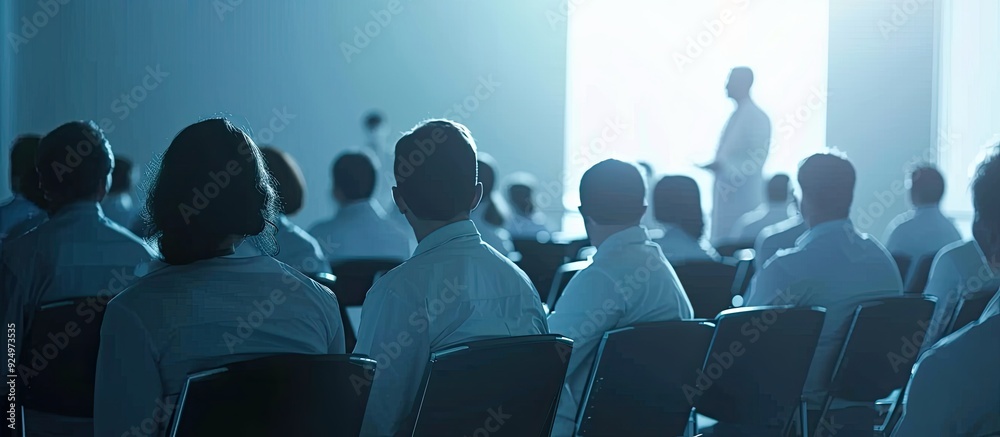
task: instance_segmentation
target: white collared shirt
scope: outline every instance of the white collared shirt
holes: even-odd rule
[[[746,306],[776,305],[821,306],[827,309],[824,323],[807,381],[803,391],[811,407],[820,407],[831,372],[847,334],[854,312],[859,304],[868,300],[901,295],[903,286],[896,264],[884,247],[868,234],[859,234],[850,220],[834,220],[814,226],[803,235],[792,249],[780,250],[753,279],[748,295]]]
[[[678,227],[668,224],[661,224],[663,236],[654,241],[660,248],[663,254],[670,263],[675,265],[692,262],[711,261],[719,261],[722,259],[715,250],[708,243],[705,239],[696,240]]]
[[[993,435],[1000,431],[1000,347],[1000,317],[992,316],[970,325],[943,339],[922,355],[913,368],[904,403],[904,414],[892,435],[896,437],[982,436]]]
[[[381,208],[371,200],[364,200],[342,206],[334,218],[314,225],[309,231],[319,244],[328,262],[335,262],[359,259],[379,259],[406,260],[411,254],[410,237],[398,226],[387,218]]]
[[[757,271],[761,270],[764,264],[780,250],[794,247],[797,241],[808,228],[808,227],[799,215],[793,217],[771,226],[765,227],[758,235],[755,242],[755,257],[754,261]]]
[[[784,202],[763,204],[754,210],[745,214],[738,219],[734,225],[730,233],[730,240],[737,243],[750,242],[754,242],[762,230],[767,227],[773,225],[790,218],[788,204]]]
[[[937,301],[934,314],[922,349],[927,350],[939,339],[947,335],[946,331],[959,301],[967,294],[985,289],[996,289],[1000,284],[1000,276],[989,265],[982,251],[975,240],[959,241],[947,245],[940,250],[933,261],[924,294],[936,297]]]
[[[931,206],[919,207],[901,214],[894,218],[887,227],[884,236],[885,246],[890,253],[908,256],[913,260],[914,264],[922,257],[935,254],[946,245],[962,239],[952,220],[942,214],[937,205]]]
[[[672,267],[657,245],[650,241],[645,228],[637,226],[613,234],[598,247],[592,264],[571,279],[558,303],[558,309],[548,317],[550,332],[573,338],[574,344],[552,436],[568,436],[573,434],[579,407],[600,341],[606,331],[646,322],[685,319],[693,317],[693,309],[685,292]]]
[[[107,307],[102,329],[96,378],[94,427],[96,436],[117,436],[125,434],[133,427],[148,428],[142,423],[151,421],[161,433],[166,428],[178,395],[188,374],[263,356],[288,353],[313,354],[337,354],[345,352],[343,324],[336,298],[331,292],[289,266],[254,250],[245,243],[232,255],[197,261],[186,265],[164,265],[143,277],[111,301]]]
[[[315,238],[289,220],[285,215],[280,215],[277,220],[277,232],[275,237],[278,245],[278,251],[275,258],[307,274],[324,273],[330,273],[330,265],[323,254],[320,246]]]
[[[543,334],[549,331],[538,294],[527,277],[514,263],[482,241],[472,220],[464,220],[439,228],[419,242],[413,257],[380,278],[368,292],[363,308],[355,353],[366,354],[378,361],[378,369],[369,398],[362,435],[381,436],[393,435],[410,413],[431,352],[449,344],[491,337]]]

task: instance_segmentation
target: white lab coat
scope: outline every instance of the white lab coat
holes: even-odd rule
[[[335,262],[359,259],[381,259],[404,260],[410,257],[411,251],[410,241],[412,237],[404,232],[399,226],[388,219],[380,206],[370,200],[364,200],[342,206],[334,218],[315,224],[309,231],[319,244],[328,262]]]
[[[927,350],[939,339],[947,334],[946,329],[961,298],[970,293],[986,289],[996,289],[1000,284],[1000,275],[990,267],[976,240],[966,241],[957,241],[943,247],[933,261],[924,295],[937,297],[937,301],[934,314],[922,349]]]
[[[726,124],[721,137],[715,160],[718,167],[715,171],[715,180],[713,188],[713,206],[711,222],[711,241],[713,245],[718,245],[728,237],[735,222],[744,214],[752,210],[762,202],[763,180],[761,171],[768,154],[771,137],[771,122],[767,116],[751,99],[739,104]]]
[[[552,435],[561,437],[573,435],[578,411],[601,339],[606,331],[646,322],[685,319],[693,317],[693,309],[676,274],[658,246],[649,240],[645,229],[637,226],[613,234],[598,247],[592,264],[571,279],[558,303],[557,310],[548,317],[550,331],[574,339],[574,345]],[[649,274],[637,275],[641,269]],[[636,280],[644,276],[646,280]]]
[[[667,224],[662,225],[663,236],[654,241],[661,249],[667,260],[673,265],[691,262],[714,261],[719,261],[722,259],[715,250],[704,239],[696,240],[679,228],[675,226]]]
[[[275,258],[307,274],[330,273],[330,265],[325,258],[319,244],[315,238],[293,223],[284,215],[279,215],[276,225],[278,229],[275,237],[278,245],[278,252]]]
[[[729,240],[734,243],[754,242],[762,230],[767,227],[788,219],[792,217],[789,213],[789,205],[784,202],[778,202],[761,205],[756,209],[741,216],[735,223],[730,233]]]
[[[894,261],[881,244],[866,234],[859,234],[850,220],[834,220],[814,226],[803,235],[792,249],[781,250],[754,276],[745,306],[778,305],[819,306],[827,308],[825,320],[803,393],[811,409],[821,409],[827,385],[857,306],[864,301],[902,294],[903,285]]]
[[[368,292],[363,308],[355,353],[365,354],[377,360],[379,367],[371,388],[362,436],[386,436],[395,434],[412,409],[431,352],[447,345],[491,337],[543,334],[549,331],[538,294],[525,274],[508,259],[482,241],[473,221],[466,220],[447,225],[431,233],[419,243],[413,257],[380,278]]]
[[[887,227],[884,239],[886,247],[892,254],[900,254],[910,257],[915,265],[920,258],[928,255],[932,256],[945,246],[962,239],[952,220],[942,214],[938,206],[927,206],[913,209],[899,215],[892,220]]]
[[[779,250],[792,248],[796,245],[796,241],[808,230],[808,227],[799,214],[793,217],[762,229],[755,241],[755,256],[754,260],[756,271],[760,271],[766,262],[774,256]]]
[[[139,427],[149,436],[165,430],[187,375],[231,363],[277,354],[339,354],[345,352],[344,333],[337,300],[332,292],[309,279],[293,268],[249,248],[227,256],[173,266],[163,264],[117,296],[107,307],[102,332],[96,379],[94,428],[97,436],[116,436],[127,434],[132,427]]]

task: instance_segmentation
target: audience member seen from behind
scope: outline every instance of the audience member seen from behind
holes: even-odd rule
[[[508,231],[514,239],[535,239],[539,237],[539,233],[548,233],[542,214],[536,210],[534,199],[534,188],[537,184],[534,177],[526,173],[521,172],[511,175],[507,190],[507,195],[512,211],[505,225]]]
[[[164,154],[145,206],[163,259],[154,270],[121,293],[108,305],[102,329],[95,390],[94,429],[97,436],[122,436],[154,417],[156,429],[148,434],[164,433],[170,413],[162,413],[163,405],[175,405],[187,375],[231,363],[276,354],[344,354],[344,331],[335,295],[291,267],[267,255],[274,252],[273,225],[277,215],[276,196],[261,153],[249,136],[226,120],[215,117],[188,126],[176,136]],[[225,173],[230,183],[212,199],[196,199],[197,193],[216,183]],[[266,322],[250,328],[243,320],[266,318]],[[253,335],[245,335],[244,330],[253,329]]]
[[[992,301],[978,322],[964,328],[936,343],[922,355],[914,367],[904,403],[904,414],[893,435],[901,437],[974,436],[997,435],[1000,431],[1000,390],[994,389],[1000,386],[1000,349],[997,345],[1000,332],[1000,293]],[[1000,202],[1000,158],[996,150],[978,167],[972,186],[975,215],[973,229],[976,245],[983,249],[973,254],[971,250],[965,254],[982,256],[962,259],[960,245],[938,257],[935,267],[943,268],[946,263],[952,263],[952,270],[947,271],[954,283],[969,283],[974,276],[959,276],[962,272],[971,274],[975,271],[995,277],[1000,265]],[[944,300],[951,296],[939,296],[938,305]]]
[[[766,186],[767,203],[761,205],[755,210],[745,214],[736,221],[730,234],[730,242],[735,243],[745,243],[749,248],[763,229],[767,227],[788,219],[795,215],[792,210],[792,197],[789,177],[783,174],[779,174],[772,177],[768,182]]]
[[[819,414],[832,370],[846,336],[856,307],[863,301],[901,295],[903,285],[894,261],[884,247],[869,235],[858,232],[849,218],[856,178],[854,166],[845,158],[832,154],[816,154],[805,160],[799,170],[798,179],[802,192],[802,215],[809,228],[792,249],[779,251],[753,279],[746,306],[773,305],[819,306],[827,308],[824,324],[803,392],[812,414]],[[858,407],[835,400],[832,409],[832,420],[844,425],[844,432],[871,432],[874,411],[868,406]]]
[[[552,436],[573,436],[578,411],[602,336],[607,331],[639,323],[692,318],[693,310],[679,280],[658,246],[651,241],[640,222],[646,210],[646,185],[643,177],[635,165],[615,160],[605,160],[589,169],[582,177],[580,187],[581,211],[589,239],[597,248],[592,264],[572,278],[558,302],[558,309],[548,317],[551,332],[568,336],[575,341],[563,391]],[[649,270],[649,279],[623,294],[621,287],[639,269]],[[580,333],[581,326],[596,323],[596,327],[587,334]],[[598,312],[602,314],[598,321],[593,315]]]
[[[696,182],[692,178],[685,176],[664,176],[656,185],[653,192],[654,215],[661,228],[663,235],[655,241],[671,264],[680,264],[697,261],[719,261],[720,257],[704,238],[705,223],[701,202],[701,194]]]
[[[102,207],[106,216],[111,220],[124,227],[131,229],[137,218],[137,212],[132,195],[132,183],[133,165],[131,161],[116,155],[112,178],[112,182],[107,195],[102,202]]]
[[[49,203],[51,218],[26,234],[5,242],[0,263],[0,299],[5,305],[5,326],[15,326],[19,351],[24,346],[22,338],[33,322],[35,309],[42,304],[83,297],[96,297],[97,310],[88,307],[78,320],[67,320],[66,323],[76,323],[83,329],[93,329],[97,327],[84,322],[92,321],[96,311],[102,311],[105,303],[133,280],[136,264],[151,260],[154,252],[135,235],[104,217],[100,203],[108,191],[114,159],[110,144],[94,122],[74,121],[62,125],[45,136],[39,143],[36,166],[41,188]],[[36,435],[93,435],[91,419],[59,416],[35,411],[26,411],[26,428]]]
[[[940,205],[945,189],[944,179],[937,169],[927,164],[916,168],[908,175],[907,184],[913,209],[897,216],[889,223],[885,232],[886,247],[891,253],[909,257],[915,265],[923,257],[932,257],[945,246],[962,239],[952,220],[941,213]]]
[[[14,196],[0,206],[0,241],[11,235],[11,230],[25,222],[31,222],[35,225],[46,219],[45,211],[29,198],[32,190],[31,182],[37,183],[37,174],[35,168],[35,163],[40,137],[36,135],[22,135],[15,140],[11,148],[10,159],[10,186]]]
[[[506,214],[502,211],[502,205],[494,197],[494,188],[496,180],[496,165],[494,160],[484,153],[480,153],[478,161],[478,178],[483,187],[483,197],[479,204],[471,213],[471,218],[479,231],[484,242],[488,244],[502,254],[507,255],[514,250],[510,234],[504,227]]]
[[[362,259],[375,259],[404,260],[410,256],[411,252],[410,236],[388,219],[384,210],[372,197],[377,182],[378,172],[369,154],[362,152],[350,152],[342,155],[336,159],[332,167],[333,187],[333,196],[339,207],[336,215],[331,219],[316,224],[308,231],[319,243],[327,260],[335,264],[344,261]]]
[[[314,237],[293,223],[288,217],[297,213],[302,209],[305,197],[305,181],[300,168],[291,155],[272,147],[262,147],[261,151],[269,171],[275,182],[279,213],[275,223],[278,252],[274,257],[306,274],[329,273],[330,267],[323,254],[320,246]]]
[[[470,218],[470,211],[479,203],[483,190],[477,179],[476,146],[469,130],[459,123],[446,120],[430,120],[418,125],[397,142],[395,152],[396,185],[393,192],[398,211],[404,214],[419,242],[413,257],[380,278],[368,292],[363,308],[355,353],[366,354],[379,361],[380,367],[373,382],[362,434],[368,436],[395,435],[407,420],[417,396],[430,353],[446,345],[490,337],[541,334],[548,332],[545,316],[537,293],[525,274],[509,260],[485,243]],[[409,166],[404,164],[429,141],[439,138],[434,153],[426,155],[421,166]],[[398,341],[402,334],[413,340],[390,358],[382,345]],[[434,314],[428,314],[426,302],[436,302]]]

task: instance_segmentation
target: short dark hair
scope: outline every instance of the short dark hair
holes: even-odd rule
[[[665,176],[658,181],[653,191],[654,218],[659,222],[676,226],[695,240],[701,239],[704,233],[704,214],[702,208],[700,190],[695,180],[686,176]]]
[[[283,214],[291,215],[300,211],[304,203],[305,191],[305,180],[300,168],[292,156],[287,153],[270,146],[261,147],[261,152],[275,184],[276,193],[278,197],[279,209]]]
[[[394,170],[397,189],[411,211],[416,217],[426,220],[447,220],[470,211],[475,193],[478,177],[478,170],[476,144],[468,128],[460,123],[443,119],[435,119],[420,123],[397,141],[395,148]]]
[[[114,167],[112,173],[112,182],[108,193],[125,193],[132,189],[132,174],[133,166],[132,162],[128,159],[117,155],[114,160]]]
[[[1000,237],[1000,204],[997,200],[1000,196],[1000,145],[997,145],[977,167],[972,184],[973,204],[976,216],[976,220],[980,225],[990,229]]]
[[[939,204],[943,197],[945,189],[945,182],[941,173],[934,167],[930,165],[922,165],[913,169],[910,175],[911,186],[910,191],[911,199],[914,205],[935,205]]]
[[[348,201],[353,201],[369,199],[374,191],[377,179],[377,173],[373,159],[368,154],[361,152],[349,152],[341,155],[335,160],[331,169],[334,186]]]
[[[831,153],[819,153],[811,156],[804,161],[799,168],[798,179],[802,194],[803,200],[808,199],[811,205],[820,206],[830,212],[847,217],[851,207],[856,180],[856,173],[854,167],[847,158]]]
[[[366,129],[373,130],[379,127],[384,121],[384,117],[381,112],[376,110],[372,110],[365,114],[363,119],[363,123]]]
[[[109,179],[114,163],[114,155],[103,131],[92,121],[72,121],[58,127],[41,139],[36,164],[41,187],[46,194],[54,194],[66,201],[70,201],[94,196],[101,189],[109,188]]]
[[[32,134],[25,134],[17,137],[12,144],[10,154],[10,181],[12,190],[16,193],[23,189],[26,176],[36,173],[35,166],[41,136]],[[37,184],[37,176],[35,179]]]
[[[767,193],[768,201],[773,203],[788,202],[790,188],[789,190],[790,179],[788,175],[784,174],[776,174],[768,181],[766,189]]]
[[[613,159],[607,159],[594,165],[583,174],[580,184],[581,213],[600,225],[622,225],[637,224],[645,212],[646,179],[636,165]]]

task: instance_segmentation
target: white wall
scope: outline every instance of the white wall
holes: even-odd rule
[[[16,93],[9,127],[0,131],[0,140],[7,144],[20,132],[45,132],[70,119],[93,119],[104,124],[114,149],[142,164],[164,149],[181,128],[209,115],[229,114],[253,131],[257,141],[272,143],[291,152],[299,160],[310,186],[305,209],[295,220],[306,226],[331,213],[329,170],[332,159],[347,147],[361,146],[360,116],[374,106],[387,112],[394,137],[424,118],[450,115],[469,125],[481,149],[495,156],[504,174],[524,169],[547,181],[561,175],[564,124],[566,25],[551,19],[559,13],[557,1],[473,2],[446,0],[429,2],[393,1],[386,0],[266,2],[233,0],[172,2],[90,0],[67,2],[12,56]],[[20,28],[20,20],[43,10],[37,0],[18,1],[4,21]],[[366,29],[376,36],[358,40],[358,52],[346,57],[341,43],[354,45],[357,29]],[[130,108],[120,97],[134,90],[137,102]],[[464,115],[450,108],[463,104],[476,109]],[[478,84],[491,79],[497,84],[491,93]],[[158,68],[164,73],[161,82],[147,77]],[[378,24],[372,14],[379,15],[385,25]]]

